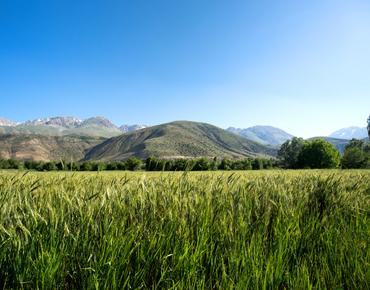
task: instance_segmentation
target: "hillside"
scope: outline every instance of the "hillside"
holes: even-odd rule
[[[86,150],[106,140],[106,138],[100,137],[93,137],[76,135],[58,136],[53,136],[30,134],[27,135],[23,134],[0,134],[0,157],[6,159],[13,158],[21,161],[28,160],[43,160],[41,161],[58,160],[64,158],[70,159],[72,156],[74,160],[79,160],[85,156]]]
[[[258,143],[209,124],[203,123],[184,121],[176,121],[135,131],[111,138],[89,150],[83,160],[101,160],[105,161],[114,160],[125,160],[132,156],[143,159],[150,155],[154,155],[159,158],[177,158],[184,157],[188,158],[204,156],[226,158],[266,157],[265,158],[275,157],[277,153],[276,149],[262,145]]]
[[[247,128],[239,128],[231,127],[227,128],[227,131],[234,133],[249,139],[260,143],[266,145],[281,144],[285,142],[286,140],[290,139],[294,136],[278,128],[270,126],[254,126]]]

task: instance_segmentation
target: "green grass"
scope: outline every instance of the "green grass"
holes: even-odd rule
[[[260,171],[254,172],[154,173],[56,173],[0,174],[0,288],[9,289],[369,289],[370,270],[369,171],[353,170],[344,171],[334,170],[312,171]]]

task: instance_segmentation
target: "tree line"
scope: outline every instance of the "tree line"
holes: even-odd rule
[[[287,169],[324,169],[337,168],[339,167],[345,169],[361,169],[370,168],[370,145],[363,139],[352,138],[346,146],[345,146],[343,155],[330,143],[323,139],[319,138],[312,141],[308,141],[301,138],[293,137],[282,144],[278,152],[278,158],[283,166]]]
[[[91,161],[77,162],[61,159],[59,162],[53,161],[48,162],[28,160],[21,164],[18,160],[12,159],[0,159],[0,169],[23,169],[41,171],[94,171],[117,170],[127,170],[134,171],[138,170],[155,171],[197,171],[220,170],[255,170],[279,168],[279,161],[273,158],[269,159],[259,158],[237,159],[226,158],[219,161],[215,158],[210,158],[206,157],[195,159],[190,159],[182,158],[174,160],[170,159],[158,159],[154,156],[148,156],[144,163],[136,158],[132,157],[125,161],[113,161],[109,162]]]
[[[365,140],[353,138],[345,147],[343,156],[331,143],[319,138],[312,141],[308,141],[301,138],[293,137],[282,144],[281,148],[279,149],[277,159],[252,158],[242,159],[237,159],[225,158],[218,162],[217,157],[213,158],[204,157],[196,159],[190,159],[182,158],[174,160],[170,159],[159,159],[154,156],[147,157],[144,163],[136,158],[132,157],[125,161],[114,161],[108,162],[92,161],[76,162],[65,159],[58,161],[48,161],[50,162],[26,160],[22,165],[18,160],[12,159],[0,159],[0,169],[22,169],[42,171],[93,171],[116,170],[127,170],[134,171],[138,170],[155,171],[185,171],[243,170],[282,169],[328,169],[333,168],[356,169],[370,168],[370,145]]]

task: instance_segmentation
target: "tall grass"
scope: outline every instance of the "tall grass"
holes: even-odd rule
[[[0,175],[0,289],[370,289],[370,210],[370,175],[368,171],[313,171],[275,172],[268,171],[255,173],[155,173],[35,174],[18,175],[6,174]]]

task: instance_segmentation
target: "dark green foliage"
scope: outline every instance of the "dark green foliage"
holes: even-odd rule
[[[233,159],[228,158],[224,158],[221,162],[219,168],[219,169],[224,170],[230,170],[232,169],[235,162],[235,160]]]
[[[259,158],[255,158],[252,163],[252,169],[255,170],[260,170],[264,168],[263,165],[263,161]]]
[[[80,170],[83,171],[91,171],[93,169],[93,165],[91,161],[84,161],[84,162],[80,164]]]
[[[370,153],[369,146],[364,139],[359,139],[353,138],[345,147],[344,153],[341,159],[341,164],[342,168],[350,169],[370,168]]]
[[[145,162],[146,170],[148,171],[152,171],[157,170],[157,166],[158,162],[157,158],[154,156],[152,155],[147,157]]]
[[[277,153],[278,159],[280,159],[282,164],[283,165],[288,169],[293,169],[297,168],[296,159],[298,154],[303,147],[307,141],[306,141],[302,138],[293,137],[290,141],[290,139],[283,143]]]
[[[43,170],[48,171],[54,171],[58,170],[58,168],[55,163],[54,161],[49,161],[51,162],[46,162],[43,167]]]
[[[206,171],[210,169],[210,161],[208,157],[204,157],[196,160],[195,164],[192,170],[197,171]]]
[[[118,168],[116,162],[108,162],[107,164],[107,168],[105,169],[110,170],[117,170]]]
[[[332,144],[327,142],[323,139],[319,138],[312,141],[307,141],[303,147],[298,154],[296,162],[299,168],[311,168],[324,169],[337,168],[340,162],[340,154],[338,150],[334,148]]]
[[[175,161],[173,170],[176,171],[180,171],[191,170],[193,168],[194,162],[191,160],[183,158],[178,158],[180,159],[176,159]]]
[[[133,171],[141,169],[142,163],[141,161],[134,157],[130,157],[125,163],[125,165],[128,170]]]
[[[93,169],[91,170],[96,171],[102,171],[106,169],[106,163],[102,162],[93,162]]]

